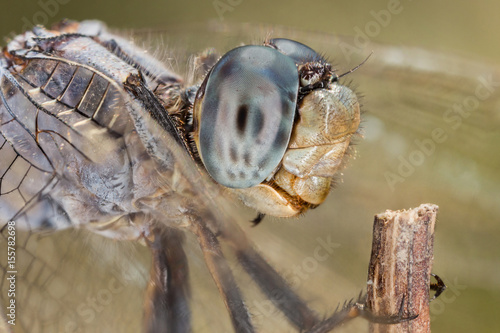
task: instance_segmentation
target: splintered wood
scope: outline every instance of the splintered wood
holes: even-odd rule
[[[430,276],[433,259],[433,252],[434,230],[438,206],[431,204],[423,204],[418,207],[410,210],[392,211],[388,210],[384,213],[375,216],[373,231],[373,240],[371,257],[368,274],[367,291],[367,308],[376,318],[393,318],[400,313],[404,319],[418,315],[416,319],[404,321],[398,324],[384,324],[370,323],[370,333],[403,333],[430,332],[429,301],[429,294]]]

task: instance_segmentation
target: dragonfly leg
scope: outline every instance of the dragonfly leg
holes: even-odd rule
[[[309,329],[321,321],[312,309],[310,309],[306,302],[299,297],[286,281],[262,256],[254,247],[240,228],[237,223],[218,223],[215,227],[218,231],[217,233],[227,244],[231,246],[240,264],[267,297],[288,319],[291,323],[301,331]]]
[[[288,319],[297,328],[302,331],[310,328],[320,321],[314,311],[310,309],[306,302],[299,297],[286,281],[262,256],[256,249],[236,223],[217,224],[218,233],[228,245],[232,247],[240,264],[255,282],[261,290],[268,298]]]
[[[249,333],[254,332],[254,328],[251,322],[248,311],[243,301],[243,299],[227,261],[223,254],[216,235],[201,221],[194,219],[191,228],[196,235],[204,256],[205,262],[222,296],[225,304],[230,314],[231,320],[234,328],[237,333]]]
[[[343,324],[352,319],[356,318],[361,315],[362,317],[364,310],[364,305],[354,300],[347,301],[344,303],[341,309],[337,308],[331,316],[315,325],[312,329],[305,332],[310,333],[326,333],[331,331],[337,327]],[[360,300],[358,297],[358,301]]]
[[[390,325],[393,324],[397,324],[415,319],[418,315],[406,315],[404,312],[404,296],[401,302],[398,313],[391,316],[377,316],[366,307],[366,294],[364,297],[361,292],[356,300],[353,299],[345,302],[340,310],[337,308],[335,312],[329,317],[323,320],[312,328],[311,330],[306,331],[306,333],[326,333],[355,318],[362,317],[372,323],[386,324]]]
[[[175,229],[162,227],[153,230],[154,240],[148,242],[153,254],[153,258],[151,270],[151,274],[146,293],[145,308],[145,332],[149,333],[160,332],[182,333],[191,331],[190,321],[191,317],[189,305],[189,296],[190,292],[188,278],[188,270],[187,259],[183,247],[184,236],[182,232]]]
[[[319,320],[314,312],[308,306],[292,289],[287,283],[283,277],[279,275],[270,264],[266,262],[264,258],[251,246],[247,246],[244,248],[236,249],[236,254],[239,262],[245,270],[257,284],[262,291],[273,303],[288,319],[291,323],[302,331],[303,330],[312,328]]]

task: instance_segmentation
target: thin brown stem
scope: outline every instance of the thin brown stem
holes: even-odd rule
[[[417,332],[430,332],[429,299],[429,289],[433,255],[434,230],[438,206],[430,204],[423,204],[413,210],[389,211],[375,216],[371,259],[369,267],[367,294],[367,310],[377,317],[392,317],[401,312],[403,317],[409,318],[417,315],[416,319],[403,321],[398,324],[391,325],[376,323],[370,323],[370,332],[398,333]]]

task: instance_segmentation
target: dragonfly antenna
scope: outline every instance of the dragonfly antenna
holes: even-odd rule
[[[360,64],[348,71],[342,74],[337,77],[337,80],[342,77],[355,71],[359,68],[365,63],[366,63],[369,58],[371,57],[374,52],[372,50],[371,53],[367,56],[365,60],[363,60]]]

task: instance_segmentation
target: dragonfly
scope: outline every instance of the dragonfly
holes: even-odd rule
[[[153,254],[151,277],[146,292],[144,328],[148,332],[187,332],[191,330],[187,260],[180,231],[188,230],[198,239],[207,267],[219,289],[236,332],[254,332],[254,327],[239,288],[225,259],[218,239],[225,239],[233,249],[238,261],[264,292],[270,295],[275,288],[283,292],[284,301],[276,304],[300,330],[328,331],[332,324],[319,319],[245,239],[243,233],[220,216],[212,207],[224,208],[213,195],[221,196],[218,189],[200,189],[199,183],[210,183],[185,160],[198,160],[213,180],[260,214],[293,217],[322,203],[329,191],[331,180],[339,168],[360,122],[359,102],[352,90],[337,83],[339,77],[322,57],[305,45],[288,39],[270,39],[262,46],[243,46],[229,51],[214,64],[210,55],[199,61],[210,69],[202,83],[186,88],[178,77],[119,37],[107,33],[101,24],[94,22],[63,22],[54,32],[38,27],[8,43],[2,73],[2,152],[4,164],[2,178],[2,204],[9,258],[15,258],[16,229],[37,231],[85,228],[111,238],[142,241],[148,244]],[[5,271],[11,291],[16,272],[14,259],[10,259]],[[328,321],[339,322],[355,308],[349,304]],[[63,327],[51,329],[57,331],[72,329],[72,322]],[[297,115],[297,103],[303,112]]]
[[[197,311],[195,302],[191,301],[192,313],[187,310],[187,300],[190,293],[189,289],[185,283],[186,279],[196,280],[200,276],[206,275],[195,270],[201,270],[202,265],[190,266],[188,271],[188,258],[194,257],[193,253],[184,253],[184,251],[195,251],[190,248],[184,250],[183,243],[198,243],[205,247],[205,251],[196,255],[206,258],[211,275],[219,276],[219,288],[226,299],[235,295],[228,295],[223,286],[230,282],[231,290],[240,290],[237,286],[232,285],[234,282],[224,280],[224,277],[231,276],[228,266],[214,261],[222,257],[219,246],[211,247],[219,240],[236,254],[236,261],[246,263],[247,268],[242,265],[245,271],[249,266],[255,265],[259,266],[254,271],[262,272],[260,276],[251,272],[247,273],[232,272],[237,278],[242,279],[239,275],[248,274],[259,284],[266,295],[275,302],[273,306],[279,308],[296,296],[275,272],[252,247],[236,221],[241,213],[235,211],[233,201],[227,201],[232,197],[242,197],[241,190],[235,190],[223,188],[214,184],[210,177],[217,179],[217,175],[208,172],[208,176],[195,167],[195,160],[200,167],[205,160],[202,147],[198,156],[188,158],[184,152],[195,148],[200,151],[193,138],[189,146],[185,146],[183,140],[176,140],[174,135],[165,134],[161,128],[169,125],[162,126],[147,124],[148,128],[145,132],[151,147],[156,152],[145,154],[166,154],[165,160],[174,160],[179,165],[176,169],[179,174],[170,174],[166,178],[165,173],[169,166],[160,166],[149,160],[143,161],[141,172],[154,171],[159,178],[151,179],[151,183],[158,188],[158,184],[162,184],[161,189],[175,186],[175,193],[182,193],[182,198],[196,198],[196,205],[193,205],[193,199],[188,202],[168,197],[168,193],[155,193],[155,199],[167,198],[165,206],[159,206],[155,200],[144,201],[133,203],[152,215],[144,216],[136,213],[133,218],[133,222],[117,218],[109,221],[110,216],[121,216],[122,212],[116,210],[120,207],[102,207],[98,209],[87,207],[79,212],[77,216],[83,216],[94,213],[102,209],[109,209],[102,223],[94,223],[100,219],[93,219],[93,231],[115,239],[121,239],[140,238],[140,242],[145,243],[153,252],[152,258],[146,247],[140,245],[132,248],[128,246],[128,242],[104,241],[100,235],[96,236],[83,229],[88,225],[81,225],[78,231],[69,229],[46,236],[41,230],[24,232],[19,225],[26,224],[23,229],[29,229],[36,223],[25,217],[18,222],[16,243],[23,252],[17,252],[18,259],[24,258],[25,262],[17,265],[25,264],[21,278],[17,283],[23,283],[24,287],[19,286],[19,293],[23,288],[26,293],[18,295],[19,305],[19,316],[26,315],[20,318],[16,331],[70,331],[122,331],[117,327],[125,327],[124,330],[137,331],[138,321],[127,317],[131,314],[135,318],[141,317],[143,309],[142,299],[144,299],[143,290],[147,290],[145,309],[146,318],[164,318],[172,314],[160,306],[154,295],[162,294],[157,288],[162,285],[161,281],[148,280],[149,274],[143,261],[153,260],[151,277],[167,278],[169,274],[161,274],[171,269],[166,263],[170,261],[175,262],[175,269],[170,283],[174,283],[176,295],[170,296],[182,300],[176,304],[182,309],[173,310],[185,318],[177,321],[177,325],[185,326],[172,328],[174,330],[188,329],[189,316],[196,317],[199,312],[207,311],[207,304],[212,304],[214,296],[209,300],[205,299],[199,301],[199,307]],[[370,87],[370,94],[383,94],[388,88],[380,86],[379,78],[385,78],[391,88],[398,88],[398,80],[402,78],[396,74],[401,72],[401,68],[407,68],[406,78],[418,78],[412,71],[419,73],[419,80],[410,85],[411,89],[407,89],[408,95],[393,93],[391,103],[395,104],[408,105],[412,103],[428,103],[432,105],[440,103],[444,106],[469,94],[464,87],[462,91],[457,88],[456,81],[465,82],[472,79],[456,68],[467,68],[467,74],[473,72],[478,75],[490,73],[492,68],[471,62],[465,62],[466,66],[458,66],[465,64],[458,59],[455,63],[451,62],[448,67],[438,68],[435,64],[418,61],[417,55],[409,56],[401,50],[385,46],[374,50],[376,58],[369,61],[360,68],[365,78],[363,83]],[[81,139],[71,137],[70,142],[80,146],[81,152],[90,156],[92,161],[112,160],[116,167],[124,165],[119,157],[115,158],[110,157],[122,148],[116,148],[116,140],[112,144],[106,145],[111,139],[102,140],[98,135],[104,135],[94,128],[93,135],[89,138],[97,140],[89,145],[81,145]],[[161,70],[163,66],[147,56],[146,66],[136,68],[147,81],[153,78],[161,78],[163,84],[171,84],[180,79],[172,73]],[[232,322],[237,331],[242,329],[240,324],[254,321],[261,321],[262,331],[274,331],[268,324],[269,316],[249,318],[256,309],[250,309],[250,314],[245,317],[236,317],[249,312],[243,310],[248,303],[241,302],[239,310],[235,309],[226,321]],[[128,97],[125,102],[121,102],[122,96],[135,96],[142,92],[136,91],[132,82],[131,87],[125,94],[121,89],[109,90],[116,95],[110,99],[112,103],[124,103],[123,107],[112,107],[116,112],[113,119],[113,126],[126,127],[127,123],[121,123],[119,110],[127,110],[126,104],[134,102]],[[289,314],[291,327],[297,329],[306,328],[311,323],[304,323],[304,318],[308,318],[308,313],[314,313],[298,298],[294,299],[295,310]],[[320,36],[314,41],[309,35],[306,42],[310,45],[314,43],[314,50],[328,50],[332,44],[338,44],[348,41],[347,39]],[[208,53],[194,60],[201,63],[199,67],[194,66],[189,74],[195,77],[197,71],[201,71],[204,76],[208,68],[212,68],[216,63],[217,58]],[[53,228],[64,229],[64,219],[58,220],[57,209],[48,221],[47,215],[33,214],[33,218],[42,218],[39,225],[47,229]],[[434,81],[443,92],[443,96],[437,100],[435,94],[424,88],[428,87],[427,83],[419,85],[437,73],[441,73],[440,80]],[[192,331],[213,331],[210,327],[214,322],[221,321],[219,311],[211,314],[218,319],[210,321],[193,322]],[[136,62],[137,58],[127,58],[126,42],[115,36],[112,39],[121,41],[116,44],[108,45],[130,62]],[[115,191],[105,185],[104,196],[122,195],[130,191],[118,187]],[[482,105],[480,109],[493,110],[496,100],[494,90],[491,95]],[[161,221],[160,228],[168,228],[169,232],[160,232],[153,228],[148,227],[141,230],[143,226],[156,219]],[[181,118],[184,115],[173,112],[172,117],[178,122],[191,126],[188,119]],[[195,91],[187,91],[183,98],[197,100],[198,96]],[[166,100],[176,100],[170,94],[174,91],[157,89],[156,92],[166,93]],[[98,276],[93,280],[99,280],[99,284],[90,284],[86,280],[89,275]],[[103,186],[103,179],[89,179],[94,186]],[[161,105],[165,110],[178,110],[178,105]],[[243,195],[243,202],[255,207],[255,202]],[[85,203],[92,202],[89,198],[83,198],[78,194],[78,200]],[[68,200],[75,200],[75,196],[65,193],[64,198]],[[398,119],[394,114],[387,113],[383,117]],[[203,285],[206,281],[194,281],[193,285],[198,286]],[[383,108],[388,104],[380,105],[373,103],[370,107]],[[428,54],[419,54],[420,59],[430,59]],[[271,215],[276,206],[274,202],[270,210],[265,212]],[[114,309],[117,304],[122,304],[118,315]],[[280,290],[278,296],[269,296],[270,292]],[[61,149],[76,149],[61,143]],[[71,174],[76,172],[70,164],[67,172]],[[81,35],[96,35],[96,31],[86,32]],[[271,281],[277,285],[266,285],[262,280]],[[119,177],[120,173],[116,172],[106,177]],[[127,147],[134,146],[137,142],[127,142]],[[3,232],[6,240],[8,228],[4,228]],[[58,134],[54,134],[54,140],[61,140]],[[203,217],[203,221],[194,219],[193,216]],[[9,96],[9,91],[15,88],[6,89],[5,96]],[[446,95],[447,91],[458,92],[454,95],[450,94]],[[45,36],[41,39],[51,40],[51,36]],[[169,248],[168,252],[161,252],[162,248]],[[297,308],[304,309],[305,314],[299,312]],[[172,325],[172,319],[159,322],[167,322]],[[160,123],[168,120],[154,119]],[[192,232],[185,233],[178,230],[189,230]],[[250,287],[245,286],[249,290],[259,291]],[[197,295],[193,292],[192,299],[196,299]],[[449,79],[443,82],[442,75]],[[429,74],[422,78],[422,72]],[[215,271],[222,268],[224,273]],[[155,313],[163,310],[163,315]],[[93,65],[85,69],[92,70]],[[266,211],[262,207],[257,211]],[[242,254],[246,248],[246,257]],[[74,38],[81,38],[75,33]],[[90,124],[81,123],[84,127]],[[165,148],[159,150],[155,146]],[[53,263],[61,264],[54,267]],[[192,78],[192,83],[198,81]],[[7,266],[2,262],[2,268]],[[62,151],[61,156],[67,155]],[[229,43],[227,37],[224,42]],[[97,57],[88,61],[95,61]],[[92,148],[99,147],[99,151]],[[27,104],[34,103],[28,100]],[[415,121],[419,120],[416,114]],[[237,295],[236,299],[243,298]],[[129,300],[136,299],[135,303]],[[395,109],[388,108],[390,112]],[[77,137],[77,132],[72,134]],[[121,233],[124,229],[128,232]],[[282,309],[285,314],[287,309]],[[370,53],[366,52],[363,57]],[[61,179],[56,177],[56,181]]]

